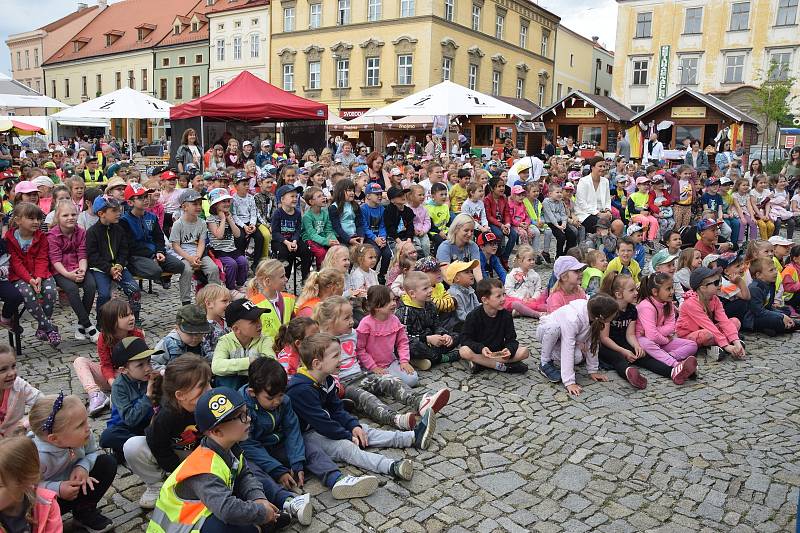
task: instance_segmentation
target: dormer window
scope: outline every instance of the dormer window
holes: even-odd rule
[[[137,40],[141,42],[148,38],[154,29],[155,31],[156,26],[151,24],[141,24],[136,27],[137,31]]]
[[[200,26],[199,22],[195,22],[192,22],[191,30],[192,32],[196,32],[199,31],[200,27]]]
[[[73,51],[76,52],[80,51],[84,46],[90,42],[91,38],[87,37],[78,37],[73,40]]]
[[[106,46],[110,46],[113,44],[114,40],[114,36],[110,35],[106,35]]]
[[[124,32],[119,30],[109,30],[104,34],[105,38],[105,46],[111,46],[119,40],[124,34]]]
[[[179,24],[175,24],[174,29],[173,27],[174,35],[179,35],[181,30],[181,25]]]

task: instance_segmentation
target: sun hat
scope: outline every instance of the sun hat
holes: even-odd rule
[[[443,277],[448,284],[452,285],[457,274],[460,272],[469,270],[470,271],[474,269],[478,266],[479,262],[478,260],[473,260],[471,261],[455,261],[449,264],[444,268]]]
[[[574,257],[568,255],[564,255],[556,259],[553,266],[553,272],[557,279],[566,272],[581,270],[587,266]]]
[[[655,268],[663,264],[667,264],[672,262],[679,256],[676,254],[671,254],[668,249],[664,248],[652,256],[651,261],[651,267]]]
[[[211,190],[208,194],[209,207],[211,207],[222,201],[227,200],[232,200],[232,198],[226,189],[222,188],[216,188]]]

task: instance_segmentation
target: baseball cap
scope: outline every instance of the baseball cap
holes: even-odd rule
[[[467,270],[472,270],[478,266],[478,260],[473,260],[471,261],[455,261],[446,266],[444,270],[444,279],[448,284],[452,284],[456,275],[460,272]]]
[[[652,180],[646,176],[641,176],[636,178],[636,185],[639,185],[644,183],[648,183]]]
[[[717,275],[721,272],[720,269],[712,269],[705,266],[701,266],[694,270],[690,275],[690,288],[693,290],[697,290],[701,286],[703,281],[708,278]]]
[[[744,250],[740,250],[737,252],[727,252],[722,254],[717,258],[716,262],[719,269],[724,269],[742,260],[744,256]]]
[[[176,180],[178,176],[177,175],[174,171],[170,170],[165,170],[167,171],[162,172],[160,176],[161,181],[162,180]]]
[[[109,198],[103,195],[99,195],[94,201],[92,207],[95,214],[96,214],[103,210],[108,208],[115,209],[119,209],[120,205],[119,201],[114,198]]]
[[[390,175],[396,176],[401,175],[402,175],[402,170],[398,167],[393,167],[390,171]]]
[[[708,218],[699,220],[696,224],[696,228],[698,232],[704,231],[710,228],[716,228],[722,224],[713,219]]]
[[[214,174],[210,172],[204,172],[202,176],[203,176],[204,181],[207,180],[213,180],[214,178]]]
[[[262,167],[262,171],[264,171],[262,175],[262,180],[265,176],[265,174],[269,174],[274,176],[277,172],[277,167],[271,164],[266,164]]]
[[[225,313],[225,319],[226,323],[229,327],[239,320],[256,320],[260,318],[262,314],[271,312],[270,308],[262,308],[257,306],[248,300],[243,298],[232,301],[226,308]]]
[[[188,334],[205,334],[211,331],[210,325],[207,320],[205,310],[196,304],[189,304],[181,307],[176,314],[176,323],[180,330]]]
[[[525,192],[525,188],[521,185],[514,185],[511,189],[511,193],[514,194],[524,194]]]
[[[439,262],[435,258],[431,257],[425,257],[418,260],[415,265],[415,270],[423,272],[435,272],[440,270],[441,266]]]
[[[367,165],[359,165],[353,168],[356,173],[365,172],[367,171]]]
[[[107,182],[105,190],[108,191],[118,187],[125,187],[126,183],[121,177],[115,176]]]
[[[381,194],[384,192],[383,189],[380,184],[376,183],[372,182],[374,183],[368,183],[366,187],[365,188],[365,194]]]
[[[275,192],[276,201],[280,203],[282,196],[288,193],[293,192],[300,194],[303,192],[303,188],[301,186],[283,185],[277,189],[276,194]]]
[[[643,226],[637,223],[633,223],[628,226],[628,227],[626,231],[626,235],[630,237],[631,236],[635,233],[636,233],[643,230]]]
[[[193,189],[187,189],[182,192],[179,198],[179,205],[187,202],[194,202],[201,199],[201,195]]]
[[[57,167],[55,163],[51,161],[48,161],[43,164],[43,168],[48,169],[56,169]]]
[[[715,185],[721,183],[715,178],[708,178],[705,183],[706,186],[710,186]]]
[[[38,187],[31,181],[21,181],[16,185],[15,190],[16,193],[27,194],[35,192],[38,193]]]
[[[795,243],[793,241],[784,237],[777,235],[769,237],[768,242],[774,245],[783,246],[791,246]]]
[[[30,181],[38,188],[44,186],[44,187],[53,188],[54,185],[52,180],[47,176],[39,176],[34,179]]]
[[[285,148],[285,145],[282,143],[279,142],[275,144],[275,147],[276,149],[281,148]]]
[[[720,185],[725,185],[732,184],[733,182],[731,179],[726,176],[720,179]]]
[[[666,181],[662,173],[661,175],[657,175],[655,176],[651,179],[651,183],[663,183]]]
[[[707,254],[702,260],[701,265],[705,267],[710,267],[711,263],[715,262],[720,258],[720,254]]]
[[[215,188],[208,193],[209,207],[213,206],[218,203],[225,200],[231,200],[232,198],[226,189],[222,188]]]
[[[98,162],[98,158],[95,156],[90,156],[85,159],[85,162],[88,163],[94,162]]]
[[[571,182],[566,182],[562,187],[562,189],[567,190],[575,190],[575,185]]]
[[[153,189],[147,189],[142,185],[136,182],[132,182],[126,186],[125,190],[124,195],[125,200],[127,201],[134,197],[143,196],[152,192],[153,192]]]
[[[390,187],[387,192],[388,199],[391,200],[398,197],[408,194],[410,191],[410,189],[404,188],[394,187]]]
[[[490,232],[482,232],[477,236],[476,243],[480,246],[485,246],[492,243],[499,244],[497,237],[494,233]]]
[[[13,172],[9,171],[5,171],[5,172],[0,173],[0,181],[9,179],[13,179],[16,177]]]
[[[558,278],[565,272],[576,270],[580,270],[588,266],[572,256],[564,255],[555,260],[553,268],[554,275]]]
[[[252,146],[252,142],[250,140],[246,140],[242,143],[242,147],[247,146]]]
[[[244,171],[238,171],[235,176],[234,181],[234,183],[238,183],[244,181],[248,181],[249,177],[247,175]]]
[[[671,254],[666,248],[661,250],[652,256],[651,261],[651,267],[655,268],[663,264],[667,264],[672,262],[679,256],[676,254]]]
[[[228,387],[218,387],[205,392],[198,398],[195,410],[195,416],[196,428],[200,433],[204,433],[212,429],[222,423],[228,421],[237,410],[246,404],[242,395],[233,389]]]
[[[145,359],[154,355],[164,353],[164,350],[157,350],[149,349],[144,339],[136,336],[130,336],[123,339],[116,344],[112,350],[111,359],[114,368],[120,368],[130,361]]]

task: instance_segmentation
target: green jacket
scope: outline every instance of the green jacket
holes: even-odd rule
[[[212,365],[212,371],[214,375],[221,376],[240,375],[247,376],[251,356],[266,356],[274,359],[275,355],[272,348],[273,338],[263,335],[252,340],[247,347],[243,347],[233,331],[220,337],[213,354]]]
[[[322,209],[318,215],[314,214],[310,207],[302,217],[302,229],[301,238],[305,241],[312,241],[327,248],[330,244],[329,240],[336,239],[336,235],[334,231],[329,217],[329,213],[327,209]]]

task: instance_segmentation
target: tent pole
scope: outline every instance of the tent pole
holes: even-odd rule
[[[203,146],[204,151],[201,155],[201,164],[204,159],[203,155],[205,153],[205,149],[204,128],[204,122],[202,114],[200,117],[200,143],[202,148]]]
[[[446,121],[446,149],[449,154],[453,153],[451,144],[450,143],[450,116],[448,113]]]

